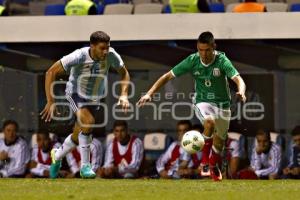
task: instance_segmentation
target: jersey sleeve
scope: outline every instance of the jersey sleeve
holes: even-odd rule
[[[111,67],[112,67],[116,69],[118,69],[124,67],[124,63],[120,55],[113,49],[112,48],[109,55],[109,59],[108,57]]]
[[[7,170],[4,170],[4,169],[0,171],[3,175],[5,177],[9,177],[15,175],[22,175],[25,173],[27,164],[29,162],[30,158],[30,154],[28,146],[26,142],[24,141],[22,141],[13,147],[13,154],[10,161],[9,166]]]
[[[237,140],[232,140],[230,143],[229,147],[231,151],[231,156],[232,158],[236,157],[240,157],[242,156],[239,143]]]
[[[104,166],[102,167],[107,168],[112,167],[114,166],[113,162],[114,163],[113,153],[112,151],[113,145],[113,141],[111,141],[108,146],[105,153],[105,157]]]
[[[96,139],[93,139],[91,146],[91,159],[92,169],[95,171],[97,171],[100,167],[102,163],[103,157],[103,150],[101,142]]]
[[[270,151],[269,154],[269,166],[263,169],[257,170],[255,170],[255,172],[258,177],[265,176],[269,176],[271,174],[277,174],[279,170],[281,162],[281,149],[280,151],[279,147],[275,147],[273,146]]]
[[[83,55],[81,50],[79,49],[76,50],[69,54],[61,58],[60,61],[65,71],[69,73],[72,67],[77,65],[79,64],[81,59]]]
[[[167,151],[162,154],[156,162],[156,169],[158,173],[159,173],[164,170],[165,170],[165,165],[168,161],[169,160],[171,159],[171,153],[174,148],[174,143],[173,143],[168,147]]]
[[[224,61],[222,67],[224,72],[227,77],[231,79],[235,76],[239,75],[238,71],[236,69],[231,62],[226,56],[224,59]]]
[[[174,77],[178,77],[191,71],[193,64],[193,57],[194,56],[190,55],[174,67],[172,68],[171,73],[172,73]]]
[[[77,162],[72,153],[72,152],[73,151],[69,152],[66,156],[67,163],[72,173],[75,174],[78,172],[79,172],[80,168],[80,167]],[[78,149],[73,149],[76,150]]]
[[[250,164],[251,167],[254,171],[262,169],[261,168],[261,166],[262,164],[259,156],[256,152],[255,147],[252,151],[251,159]]]
[[[37,155],[38,153],[38,146],[36,145],[32,148],[31,153],[31,161],[39,162],[38,161]]]

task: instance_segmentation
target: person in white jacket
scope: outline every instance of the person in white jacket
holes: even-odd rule
[[[18,130],[19,128],[17,122],[12,120],[8,120],[3,123],[3,128],[4,138],[0,140],[0,177],[23,177],[25,173],[27,164],[28,164],[30,157],[29,147],[24,139],[18,136],[17,135]]]

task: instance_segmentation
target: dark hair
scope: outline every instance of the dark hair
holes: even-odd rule
[[[300,126],[299,125],[297,126],[292,130],[291,135],[293,136],[300,135]]]
[[[200,130],[200,132],[204,132],[203,131],[204,128],[202,124],[195,124],[192,126],[192,130]]]
[[[106,43],[110,42],[110,39],[109,34],[108,36],[105,32],[99,31],[95,31],[97,32],[92,33],[90,37],[90,43],[92,44],[96,44],[101,42],[105,42]]]
[[[118,126],[122,126],[125,127],[126,131],[128,129],[128,125],[126,121],[122,120],[116,120],[113,125],[113,129]]]
[[[50,134],[48,130],[42,129],[40,129],[35,133],[46,136],[48,138],[50,138]]]
[[[188,120],[181,120],[177,122],[177,126],[182,125],[188,125],[189,129],[188,127],[189,131],[192,127],[192,125],[190,121]]]
[[[208,31],[204,32],[203,32],[199,35],[198,40],[199,43],[209,44],[213,44],[214,42],[214,37],[212,33]]]
[[[263,129],[259,129],[256,134],[256,136],[261,136],[262,135],[267,137],[268,141],[271,141],[271,138],[270,131],[265,130]]]
[[[11,124],[13,124],[16,128],[17,133],[19,130],[19,126],[17,122],[13,120],[8,120],[4,121],[2,128],[3,131],[6,127],[7,126]]]

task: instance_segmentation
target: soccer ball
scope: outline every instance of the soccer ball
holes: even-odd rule
[[[205,143],[204,138],[200,132],[193,130],[186,132],[183,137],[181,142],[181,146],[182,146],[184,150],[190,154],[193,154],[197,152],[197,151],[201,151],[203,148]]]

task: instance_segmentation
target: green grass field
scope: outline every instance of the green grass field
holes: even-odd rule
[[[159,199],[171,199],[175,200],[188,199],[223,199],[237,199],[241,200],[248,199],[262,199],[260,200],[270,199],[274,200],[279,199],[300,199],[300,181],[287,180],[263,181],[252,181],[230,180],[225,180],[221,182],[213,182],[210,180],[155,180],[151,179],[147,180],[109,180],[97,179],[93,180],[71,179],[59,179],[55,180],[43,179],[0,179],[0,200],[19,199],[26,200],[41,199],[46,200],[77,199],[81,199],[85,200],[90,199],[115,199],[149,199],[154,200]]]

